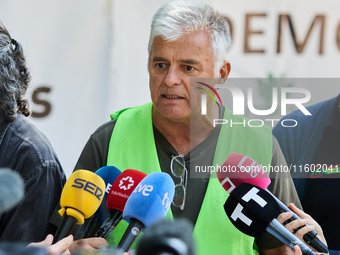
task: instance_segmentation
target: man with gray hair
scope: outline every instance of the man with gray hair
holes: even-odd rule
[[[149,85],[152,102],[136,107],[121,110],[111,115],[111,120],[100,127],[93,133],[84,148],[75,168],[95,171],[106,165],[112,165],[122,170],[135,169],[148,173],[162,171],[168,173],[176,184],[175,197],[168,216],[175,218],[187,218],[194,226],[193,234],[196,242],[197,254],[256,254],[258,250],[253,238],[238,231],[229,220],[224,211],[223,206],[228,196],[217,179],[206,175],[199,178],[193,178],[189,169],[195,166],[204,166],[221,165],[232,152],[236,151],[252,158],[263,165],[280,165],[286,163],[277,142],[273,139],[270,127],[257,128],[233,129],[212,125],[212,119],[228,119],[231,114],[230,110],[212,100],[207,103],[207,114],[202,117],[200,107],[197,103],[201,95],[200,89],[190,90],[190,83],[194,80],[211,78],[222,83],[226,80],[232,68],[226,56],[231,44],[231,37],[226,19],[208,5],[191,1],[170,1],[161,7],[153,17],[148,49],[149,55],[148,61]],[[276,178],[272,180],[271,191],[286,203],[293,202],[300,206],[291,178]],[[261,254],[286,254],[290,249],[268,238],[268,236],[257,241]],[[113,232],[117,243],[128,225],[122,220]],[[245,117],[239,116],[234,120],[242,121]],[[241,138],[248,143],[241,142]]]

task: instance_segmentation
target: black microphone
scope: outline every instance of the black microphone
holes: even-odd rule
[[[169,219],[164,219],[160,220],[153,224],[147,229],[145,231],[143,235],[140,239],[137,248],[136,255],[159,255],[163,254],[174,255],[195,255],[195,247],[194,240],[192,236],[193,227],[191,223],[187,220],[183,218],[173,221]]]
[[[261,237],[264,232],[267,231],[289,247],[294,251],[294,245],[298,245],[301,249],[302,253],[306,255],[315,255],[317,254],[304,243],[289,231],[280,223],[276,219],[281,212],[281,208],[270,194],[261,188],[248,183],[242,183],[231,193],[224,205],[224,208],[230,220],[234,225],[237,228],[242,232],[253,237]]]
[[[283,203],[270,192],[267,188],[271,181],[266,171],[262,167],[262,166],[252,159],[244,155],[236,153],[231,153],[230,155],[222,165],[221,168],[224,167],[228,168],[233,167],[236,171],[218,172],[217,175],[219,180],[224,188],[229,193],[231,193],[235,187],[244,182],[252,184],[264,189],[270,194],[271,194],[276,201],[280,207],[282,212],[292,212],[293,216],[286,222],[290,222],[294,220],[300,219],[300,217],[293,212]],[[326,245],[317,237],[317,233],[314,229],[303,236],[303,240],[319,252],[328,253],[328,249]]]

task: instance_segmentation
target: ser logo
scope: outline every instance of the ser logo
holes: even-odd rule
[[[72,187],[80,189],[82,189],[87,192],[93,195],[99,200],[101,200],[101,196],[103,195],[103,191],[95,184],[89,181],[87,181],[83,179],[78,178],[74,180],[74,185],[73,183]]]

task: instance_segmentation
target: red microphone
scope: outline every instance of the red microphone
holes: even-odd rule
[[[226,191],[230,194],[237,187],[242,183],[249,183],[262,188],[262,189],[266,189],[269,185],[271,181],[267,173],[260,164],[255,161],[249,157],[241,154],[235,153],[231,153],[225,161],[220,168],[220,171],[217,171],[217,176],[221,184]]]
[[[110,213],[106,219],[98,230],[95,235],[97,237],[101,237],[106,238],[118,224],[122,218],[122,214],[126,203],[129,197],[134,190],[136,186],[140,183],[142,179],[148,175],[140,171],[131,169],[127,169],[120,174],[117,178],[112,185],[110,190],[106,201],[106,205],[110,212]]]

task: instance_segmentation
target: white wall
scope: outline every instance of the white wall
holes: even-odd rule
[[[98,126],[109,119],[109,114],[119,109],[142,104],[150,100],[148,88],[147,57],[147,45],[152,15],[166,0],[48,0],[0,0],[0,18],[15,39],[22,43],[33,78],[28,96],[34,112],[45,112],[45,107],[32,101],[32,92],[39,87],[45,87],[51,90],[47,93],[41,92],[38,97],[51,105],[51,112],[43,118],[30,117],[33,122],[49,137],[63,165],[67,176],[71,173],[82,148],[90,135]],[[337,44],[337,30],[340,23],[339,4],[336,0],[326,0],[322,2],[314,0],[263,0],[213,1],[203,0],[214,6],[232,22],[233,34],[233,43],[229,57],[232,67],[231,78],[267,77],[270,72],[274,77],[325,78],[338,78],[340,74],[340,48]],[[317,21],[302,52],[297,54],[287,23],[284,23],[281,35],[281,52],[277,54],[279,14],[290,14],[297,40],[303,41],[316,15],[324,16],[324,22]],[[337,95],[340,90],[336,82],[331,85],[314,83],[309,88],[312,93],[311,104]],[[247,41],[245,37],[247,14],[249,18],[249,30],[263,32],[250,34]],[[244,52],[245,41],[250,49],[264,50],[263,53]],[[319,54],[321,31],[321,24],[323,24],[323,53]]]

